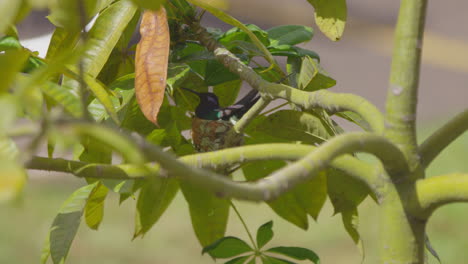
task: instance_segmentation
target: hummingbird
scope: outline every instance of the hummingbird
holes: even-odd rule
[[[252,90],[246,95],[234,104],[224,108],[220,107],[218,98],[214,93],[206,92],[199,92],[185,88],[181,88],[195,94],[199,97],[200,101],[195,110],[195,116],[192,121],[192,138],[195,148],[200,152],[205,152],[217,150],[230,147],[243,145],[243,135],[231,131],[234,122],[241,118],[260,98],[257,90]]]
[[[206,92],[197,92],[193,90],[186,88],[181,88],[195,94],[199,97],[200,101],[195,110],[196,117],[201,119],[208,120],[221,120],[228,121],[232,120],[234,121],[239,119],[258,101],[260,97],[257,90],[253,90],[251,91],[241,99],[234,104],[230,106],[223,108],[220,107],[218,97],[214,93]]]

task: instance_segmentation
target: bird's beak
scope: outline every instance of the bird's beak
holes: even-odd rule
[[[186,88],[181,87],[181,89],[183,89],[193,93],[199,96],[201,94],[193,90]]]

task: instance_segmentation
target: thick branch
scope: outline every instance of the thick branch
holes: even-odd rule
[[[264,193],[274,192],[278,195],[292,188],[293,184],[288,188],[281,187],[280,190],[275,190],[276,186],[274,183],[277,176],[255,182],[235,182],[224,176],[199,168],[214,168],[218,166],[231,165],[249,161],[279,159],[284,160],[296,160],[305,156],[316,148],[312,146],[293,144],[265,144],[240,147],[206,153],[191,155],[180,158],[181,163],[169,154],[152,147],[145,150],[150,153],[152,159],[156,160],[171,174],[217,193],[232,197],[257,201],[274,198]],[[140,178],[152,173],[164,174],[160,170],[158,165],[149,164],[145,166],[137,165],[114,165],[92,164],[76,161],[72,161],[61,159],[51,159],[35,157],[26,167],[32,169],[66,172],[74,174],[79,177],[109,178],[118,179]],[[373,167],[349,155],[344,155],[331,162],[332,167],[343,171],[368,185],[371,189],[375,189],[378,179]],[[302,175],[290,176],[295,183],[308,179]],[[323,149],[320,153],[327,152]],[[314,176],[309,173],[309,177]]]
[[[199,41],[208,48],[207,49],[213,52],[218,60],[224,64],[231,72],[237,74],[254,88],[274,98],[283,98],[299,106],[307,109],[314,108],[322,108],[328,111],[334,112],[347,111],[352,111],[357,113],[367,122],[374,131],[380,134],[383,133],[384,126],[383,117],[379,110],[373,105],[361,97],[350,94],[338,94],[322,90],[314,92],[307,92],[296,89],[286,85],[271,83],[262,79],[252,68],[244,64],[234,55],[226,49],[220,46],[203,27],[198,24],[192,24],[192,26],[198,34]]]
[[[433,177],[420,180],[416,183],[416,193],[414,198],[415,204],[419,210],[419,216],[426,219],[438,208],[446,204],[458,202],[468,202],[468,174],[455,173],[446,175]]]
[[[395,34],[395,40],[392,64],[386,109],[386,132],[387,137],[397,144],[402,150],[409,161],[411,168],[416,168],[419,164],[419,160],[417,154],[417,145],[415,124],[416,122],[416,109],[421,56],[427,0],[402,0],[401,4],[399,16]]]
[[[456,116],[436,131],[420,145],[419,149],[419,153],[421,161],[423,167],[428,167],[435,157],[436,157],[453,141],[458,137],[468,130],[468,109],[467,109]]]

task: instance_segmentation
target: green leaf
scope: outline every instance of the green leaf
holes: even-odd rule
[[[80,36],[80,31],[68,31],[65,29],[60,27],[56,27],[53,33],[51,38],[46,56],[46,60],[50,63],[50,60],[58,56],[64,51],[70,50],[70,47],[74,47]]]
[[[56,216],[50,229],[50,255],[54,264],[63,263],[67,256],[71,245],[78,229],[83,211],[84,204],[88,198],[89,195],[97,184],[95,183],[83,187],[74,192],[62,205],[57,216]]]
[[[9,36],[7,35],[0,38],[0,51],[15,50],[23,49],[22,48],[22,46],[17,38],[13,36]]]
[[[9,156],[4,156],[5,153],[12,152],[4,149],[0,149],[0,202],[10,201],[16,198],[20,194],[23,189],[26,182],[26,173],[23,167]],[[10,148],[13,146],[14,142],[7,138],[0,137],[0,148],[6,147],[4,146],[8,144]]]
[[[167,134],[165,129],[154,129],[146,138],[147,141],[152,143],[152,144],[160,146],[164,146],[164,139],[165,139]]]
[[[117,108],[112,100],[110,95],[109,94],[106,90],[104,86],[95,79],[90,76],[86,74],[84,77],[84,79],[88,86],[90,90],[99,101],[104,107],[109,115],[116,124],[120,124],[120,121],[117,114],[116,109]]]
[[[320,260],[317,254],[314,252],[308,249],[299,247],[273,247],[275,248],[268,249],[267,252],[270,252],[280,254],[299,260],[309,260],[315,264],[319,264]]]
[[[369,193],[369,189],[363,183],[359,182],[343,172],[335,169],[327,169],[327,179],[328,193],[334,209],[335,214],[348,211],[357,207],[365,198]]]
[[[131,0],[140,7],[144,9],[157,10],[167,1],[165,0],[149,0],[151,1],[145,0]]]
[[[319,28],[327,37],[333,41],[336,41],[340,39],[344,31],[345,26],[347,17],[347,11],[346,0],[329,0],[325,1],[321,0],[308,0],[309,3],[314,7],[315,11],[315,21]]]
[[[135,72],[135,61],[133,51],[134,51],[133,47],[130,42],[133,35],[137,30],[137,26],[140,18],[140,11],[136,11],[133,17],[125,28],[120,37],[118,41],[112,51],[105,65],[104,65],[97,78],[106,85],[114,81],[118,78]]]
[[[325,172],[321,172],[312,179],[299,184],[293,189],[293,193],[295,194],[298,204],[312,217],[317,220],[319,214],[326,200],[327,196],[327,178]]]
[[[64,109],[66,111],[74,117],[78,118],[82,116],[81,101],[79,97],[68,87],[51,82],[45,82],[40,85],[41,91],[55,104],[62,106]],[[32,77],[29,75],[17,75],[16,78],[21,82],[30,82]]]
[[[115,110],[119,115],[119,120],[124,119],[126,111],[129,106],[133,101],[135,92],[134,87],[134,73],[128,74],[119,78],[109,85],[107,91],[112,92],[113,96],[110,97],[115,108]],[[88,110],[91,114],[95,120],[100,120],[107,119],[108,115],[103,105],[99,101],[98,99],[94,99],[88,106]]]
[[[260,122],[252,129],[275,137],[293,141],[301,141],[308,144],[314,144],[321,143],[330,137],[330,133],[321,119],[310,113],[300,112],[292,110],[281,110],[270,115]]]
[[[312,28],[306,26],[298,25],[284,25],[278,26],[267,30],[270,41],[270,46],[275,47],[287,46],[291,46],[311,40],[313,36],[313,32]]]
[[[281,217],[291,223],[305,230],[308,228],[308,222],[307,213],[304,208],[299,205],[297,198],[293,192],[287,192],[276,199],[267,203],[274,212]],[[261,161],[257,162],[253,162],[246,165],[242,167],[244,174],[245,178],[249,181],[254,181],[264,177],[286,165],[286,163],[282,161]]]
[[[110,4],[113,0],[86,0],[82,1],[70,0],[62,0],[60,1],[49,1],[50,14],[48,18],[55,26],[67,29],[69,31],[78,31],[94,17],[97,13]],[[80,13],[82,9],[82,13]]]
[[[97,230],[99,226],[102,221],[104,213],[104,201],[107,196],[109,189],[101,183],[97,183],[96,185],[90,194],[86,203],[85,210],[85,219],[88,226],[92,229]]]
[[[230,50],[234,51],[236,47],[236,42],[239,41],[247,42],[251,43],[255,45],[253,41],[250,38],[248,34],[237,27],[236,27],[227,31],[222,35],[218,38],[218,42]],[[248,29],[260,40],[263,45],[269,46],[270,44],[268,33],[257,26],[252,24],[247,24],[246,27]],[[257,48],[260,53],[262,50]]]
[[[0,17],[2,18],[0,21],[0,34],[4,34],[5,32],[11,24],[14,24],[14,21],[19,10],[21,5],[21,1],[15,0],[8,0],[4,1],[0,1]]]
[[[203,248],[202,254],[209,253],[212,257],[217,258],[228,258],[232,257],[248,252],[253,251],[253,249],[244,241],[236,237],[228,236],[229,237],[224,237],[220,239],[212,244]]]
[[[298,47],[294,46],[287,46],[285,45],[281,47],[270,47],[268,48],[272,55],[277,56],[286,56],[290,58],[299,58],[303,57],[308,56],[319,61],[320,61],[320,57],[319,56],[316,52]]]
[[[102,12],[100,14],[88,34],[88,39],[84,48],[85,50],[81,61],[85,73],[92,78],[84,77],[93,84],[97,82],[93,79],[96,78],[102,69],[127,26],[131,21],[138,8],[130,1],[125,0],[123,1],[117,1],[110,5]],[[68,79],[63,83],[67,86],[74,88],[78,87],[78,81]],[[103,104],[112,116],[114,118],[110,105],[107,103],[103,103]],[[110,0],[102,0],[106,2]]]
[[[81,102],[80,98],[68,87],[59,85],[51,82],[47,82],[41,85],[41,89],[44,94],[48,96],[48,98],[53,100],[53,102],[63,107],[65,111],[66,111],[74,117],[78,118],[82,117],[83,111],[82,112]]]
[[[257,231],[256,241],[257,243],[257,247],[260,249],[271,240],[274,234],[272,229],[273,223],[273,221],[269,221],[261,226],[259,228]]]
[[[226,230],[228,219],[230,204],[228,200],[218,198],[212,193],[195,186],[185,181],[180,182],[181,189],[188,204],[193,228],[196,235],[201,245],[204,247],[213,243],[224,236]]]
[[[155,130],[155,125],[151,122],[143,115],[135,97],[134,96],[126,109],[121,126],[128,130],[137,132],[142,135],[146,135],[150,133],[154,128]],[[160,113],[158,114],[159,122],[163,115],[160,110]]]
[[[29,52],[25,50],[19,49],[21,50],[8,50],[3,53],[0,53],[0,72],[2,73],[2,77],[0,81],[0,95],[7,92],[12,84],[18,72],[20,72],[27,60],[29,56]]]
[[[168,67],[167,80],[167,85],[171,94],[173,94],[175,89],[175,87],[180,87],[181,83],[189,76],[190,68],[187,64],[183,63],[170,63]]]
[[[145,182],[140,192],[137,203],[137,213],[134,237],[135,238],[146,233],[159,219],[163,214],[170,204],[179,190],[179,186],[177,180],[173,178],[152,177]]]
[[[209,60],[206,65],[205,84],[209,86],[212,86],[231,81],[240,79],[239,78],[239,76],[229,71],[223,64],[216,60]]]
[[[14,91],[23,102],[24,111],[32,118],[38,118],[42,116],[43,98],[40,90],[40,86],[51,78],[55,77],[59,73],[63,72],[65,65],[73,64],[78,59],[82,52],[82,49],[73,49],[73,47],[68,47],[68,49],[63,51],[48,62],[47,64],[43,65],[36,69],[29,75],[31,77],[24,80],[17,80]]]
[[[357,246],[362,257],[362,261],[363,263],[364,259],[365,256],[363,242],[358,231],[359,220],[357,207],[353,207],[355,208],[348,208],[345,210],[341,212],[343,224],[347,232],[353,240],[356,245]]]
[[[166,5],[167,17],[171,19],[183,16],[186,17],[194,17],[196,13],[196,11],[195,7],[191,5],[185,0],[170,0],[171,4]]]
[[[300,57],[293,57],[293,56],[287,58],[286,70],[288,75],[289,75],[290,85],[293,87],[298,88],[298,84],[297,80],[300,73],[302,61]]]
[[[47,264],[47,262],[50,256],[50,236],[46,236],[46,238],[44,242],[44,244],[41,251],[40,263],[43,264]]]
[[[298,88],[302,90],[311,91],[315,91],[321,89],[325,89],[334,86],[336,83],[336,81],[328,76],[328,75],[319,64],[317,61],[308,56],[306,56],[302,61],[301,69],[298,78]]]
[[[344,111],[346,112],[341,112],[334,114],[353,123],[359,126],[364,130],[369,132],[372,131],[372,130],[369,124],[359,115],[353,112],[349,111]]]
[[[242,256],[240,257],[234,258],[224,263],[225,264],[244,264],[246,260],[250,258],[251,257],[253,256]]]
[[[19,115],[19,111],[21,102],[18,98],[12,95],[8,94],[3,94],[5,95],[0,95],[0,111],[1,115],[0,122],[0,138],[12,127]],[[12,157],[10,152],[4,152],[5,146],[0,147],[0,156],[5,153],[5,157]]]
[[[145,163],[146,159],[134,142],[123,136],[116,131],[112,129],[102,126],[83,123],[77,123],[70,126],[71,131],[78,135],[82,137],[88,137],[109,147],[121,154],[125,161],[130,163],[141,164]]]
[[[237,97],[241,87],[242,81],[240,80],[235,80],[227,82],[215,86],[212,91],[217,95],[219,99],[219,103],[221,107],[226,107],[231,105],[235,103]]]
[[[266,58],[269,63],[275,68],[279,69],[278,65],[268,50],[259,38],[245,25],[236,19],[217,8],[203,1],[199,0],[186,0],[189,2],[206,10],[224,22],[239,28],[247,34],[250,38],[253,43],[262,51]]]
[[[262,263],[265,264],[296,264],[296,263],[283,259],[278,258],[269,256],[264,256],[262,259]]]
[[[46,64],[44,60],[43,59],[36,56],[35,53],[31,53],[29,57],[25,66],[23,67],[22,72],[26,73],[30,73],[37,69]]]
[[[79,160],[90,163],[95,163],[112,164],[112,148],[106,145],[92,137],[84,136],[79,140],[83,147],[83,151],[79,156]]]
[[[174,94],[174,99],[176,103],[177,107],[187,110],[194,111],[199,102],[198,96],[190,92],[178,88]],[[187,78],[180,86],[186,88],[191,89],[198,92],[208,92],[208,87],[205,83],[201,76],[193,71],[192,70]],[[159,121],[161,120],[161,117],[158,117]],[[162,108],[161,111],[165,111]],[[161,115],[161,113],[158,114]]]

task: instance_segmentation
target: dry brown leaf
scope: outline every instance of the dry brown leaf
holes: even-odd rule
[[[162,6],[159,10],[153,11],[148,10],[143,13],[140,28],[141,39],[137,45],[135,63],[135,73],[136,71],[135,83],[136,95],[138,103],[143,113],[147,119],[157,125],[157,116],[163,101],[166,84],[168,61],[170,41],[169,30],[165,9]]]

